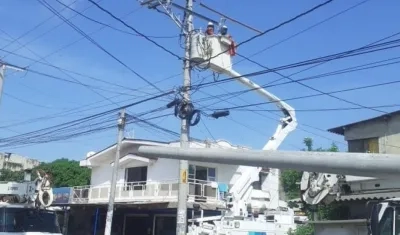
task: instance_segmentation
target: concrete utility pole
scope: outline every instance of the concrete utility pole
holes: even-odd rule
[[[293,169],[301,171],[318,172],[337,174],[384,178],[391,178],[400,176],[400,154],[351,153],[333,152],[284,151],[254,150],[209,149],[185,149],[170,147],[142,146],[138,148],[137,155],[147,157],[152,157],[156,156],[160,158],[175,159],[182,159],[201,162],[262,167],[267,167],[283,169]]]
[[[4,64],[0,62],[0,103],[1,101],[3,92],[3,88],[5,76],[5,70],[8,68],[18,71],[23,71],[23,69],[12,66],[5,64]]]
[[[112,223],[114,208],[116,185],[117,178],[119,166],[120,153],[121,143],[123,139],[124,135],[125,123],[126,119],[125,114],[125,110],[120,111],[120,116],[118,120],[118,138],[116,148],[116,153],[113,167],[110,188],[109,201],[106,219],[105,231],[104,235],[111,235]]]
[[[189,189],[188,184],[188,160],[179,160],[179,173],[180,175],[179,186],[177,214],[177,224],[176,235],[186,235],[187,223],[187,198]],[[187,10],[185,14],[184,25],[186,29],[185,40],[184,68],[183,95],[183,101],[190,102],[190,97],[191,73],[190,53],[191,43],[191,34],[193,26],[193,18],[192,14],[193,0],[186,0],[186,8]],[[180,144],[181,148],[190,148],[190,128],[189,121],[187,118],[181,120],[181,140]]]

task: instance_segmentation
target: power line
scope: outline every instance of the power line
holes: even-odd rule
[[[358,7],[371,0],[365,0],[363,1],[362,1],[331,16],[308,27],[279,41],[248,56],[246,58],[250,58],[260,54],[281,44],[288,41],[293,38],[306,32],[316,27],[333,19]],[[246,59],[242,59],[234,63],[234,65],[235,65],[244,61]]]
[[[400,80],[397,80],[388,82],[374,84],[372,85],[362,86],[351,88],[338,90],[336,91],[328,92],[326,93],[332,94],[345,92],[359,90],[363,89],[372,88],[380,86],[390,85],[398,83],[400,83]],[[215,110],[230,110],[243,108],[273,103],[275,102],[273,102],[267,101],[269,102],[263,102],[252,104],[228,107],[229,108],[219,108]],[[312,95],[308,95],[290,98],[280,100],[282,101],[295,100],[321,96],[325,94],[314,94]]]
[[[16,41],[22,38],[35,30],[46,23],[54,17],[56,16],[51,16],[42,21],[38,24],[36,25],[32,28],[16,38],[11,40],[12,41],[1,48],[1,49],[5,49],[6,48],[12,44]],[[71,2],[68,6],[72,5],[78,0],[74,0],[76,1]],[[21,47],[15,50],[16,51],[23,47],[21,45]],[[61,11],[65,10],[65,8],[61,10]],[[3,58],[4,59],[6,56],[3,57]],[[29,43],[28,41],[27,45]]]
[[[325,92],[321,90],[306,84],[295,80],[293,79],[289,76],[283,74],[277,71],[273,71],[273,73],[277,74],[283,78],[285,78],[302,86],[308,88],[312,90],[328,96],[341,101],[357,106],[364,108],[368,108],[367,106],[362,105],[358,103],[351,101],[342,98]],[[246,59],[261,67],[267,69],[271,69],[251,59],[247,58]],[[375,108],[369,108],[369,109],[374,111],[382,113],[386,113],[386,112],[379,110]],[[244,58],[246,57],[239,55],[240,56]]]
[[[371,69],[375,68],[388,66],[400,63],[400,57],[396,57],[388,59],[381,60],[370,63],[365,64],[346,68],[325,73],[306,77],[295,80],[296,81],[305,81],[317,79],[343,74],[354,72]],[[216,98],[217,97],[221,97],[230,96],[225,99],[228,99],[242,95],[251,91],[255,90],[257,89],[247,89],[245,90],[233,92],[217,95],[210,95],[210,97],[201,99],[198,101],[204,101]],[[275,81],[267,83],[261,86],[261,88],[267,88],[285,85],[293,83],[293,81],[290,81],[272,84]],[[397,60],[399,61],[388,62],[393,60]],[[378,64],[383,62],[387,62],[389,63]],[[219,103],[219,102],[211,104],[213,105]]]
[[[332,0],[328,0],[306,11],[301,13],[296,16],[277,25],[271,28],[266,30],[261,33],[254,36],[244,41],[243,41],[236,45],[236,47],[238,47],[253,40],[266,34],[270,32],[280,28],[285,25],[290,23],[304,16],[309,14],[318,9],[334,1]],[[218,57],[218,56],[228,52],[229,50],[230,49],[223,51],[214,56],[210,57],[209,61],[210,60],[214,58]],[[88,0],[90,1],[92,0]]]
[[[358,3],[335,14],[304,29],[281,40],[258,51],[246,57],[250,58],[260,54],[285,42],[296,37],[297,36],[302,34],[312,29],[337,17],[354,9],[371,0],[365,0],[363,1]],[[245,59],[241,59],[232,64],[235,65],[245,61]],[[203,78],[208,78],[212,76],[213,75],[209,75]]]
[[[121,19],[117,17],[112,13],[106,9],[102,7],[98,4],[92,0],[87,0],[90,2],[97,7],[97,8],[106,13],[113,18],[121,23],[125,26],[137,33],[137,34],[141,36],[155,45],[173,56],[180,60],[182,60],[181,56],[180,56],[166,48],[158,43],[147,36],[143,34],[131,26]]]
[[[97,123],[102,125],[101,128],[107,128],[107,121],[113,120],[107,115],[112,114],[121,109],[124,109],[140,104],[153,100],[160,97],[170,95],[174,93],[174,91],[170,91],[162,94],[145,99],[120,107],[92,115],[82,118],[64,123],[30,132],[25,133],[18,135],[0,139],[0,143],[9,144],[14,144],[14,145],[18,143],[36,140],[39,141],[38,138],[48,137],[49,134],[53,135],[62,131],[68,130],[71,131],[71,128],[75,128],[80,127],[77,129],[85,128],[85,127],[90,129],[90,123],[87,122],[103,117],[107,118]],[[159,108],[154,110],[155,112],[160,110]]]
[[[127,34],[140,37],[144,37],[143,36],[142,34],[135,34],[128,31],[122,30],[105,23],[101,22],[86,15],[72,8],[61,1],[60,0],[56,0],[57,2],[70,10],[81,16],[86,19],[114,30],[117,31]],[[178,38],[179,36],[180,35],[168,36],[154,36],[148,35],[145,37],[152,38],[163,39],[167,39]]]
[[[129,66],[123,62],[107,50],[104,48],[88,35],[67,19],[60,14],[44,0],[36,0],[40,3],[45,7],[55,14],[66,23],[70,26],[76,31],[82,35],[89,41],[104,52],[115,60],[122,65],[127,69],[149,85],[154,88],[161,92],[163,92],[163,91],[151,82],[134,70]]]
[[[325,62],[346,58],[350,57],[382,51],[400,47],[400,39],[395,39],[397,40],[393,40],[383,43],[381,43],[365,47],[349,50],[342,52],[328,55],[294,63],[269,69],[262,70],[235,77],[232,77],[215,81],[204,83],[195,87],[192,85],[191,89],[197,89],[212,85],[218,83],[223,83],[232,81],[236,78],[241,77],[252,77],[261,75],[277,71],[310,65],[315,64],[319,64]],[[399,32],[394,35],[400,34]]]
[[[385,108],[400,107],[400,104],[389,104],[387,105],[382,105],[365,107],[348,107],[330,108],[326,108],[306,109],[297,109],[294,111],[299,112],[320,112],[339,111],[346,111],[359,110],[366,109],[381,108]],[[234,109],[235,111],[254,112],[281,112],[280,110],[268,109]]]

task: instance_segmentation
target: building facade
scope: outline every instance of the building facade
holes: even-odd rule
[[[31,169],[39,165],[40,165],[40,161],[33,159],[27,158],[16,154],[10,153],[0,153],[0,165],[1,169],[5,169],[13,171],[19,171],[27,169]]]
[[[180,142],[158,142],[146,140],[130,139],[124,139],[121,144],[121,148],[115,198],[116,210],[114,214],[116,218],[113,223],[113,230],[117,234],[129,234],[133,231],[137,234],[175,234],[176,211],[178,195],[179,165],[179,160],[156,158],[146,158],[135,155],[135,150],[141,146],[167,146],[174,147],[179,146]],[[221,209],[225,207],[225,198],[230,188],[235,185],[243,198],[247,198],[247,205],[258,211],[268,208],[273,208],[278,219],[280,213],[293,213],[287,210],[287,204],[279,199],[279,176],[269,169],[262,169],[258,175],[258,180],[253,180],[252,176],[243,180],[243,172],[258,171],[256,167],[207,163],[189,161],[188,181],[189,187],[189,194],[187,200],[188,212],[188,218],[191,218],[194,204],[199,205],[204,211],[205,215],[219,215]],[[73,234],[85,234],[89,232],[93,233],[95,229],[100,233],[104,228],[104,221],[110,188],[111,175],[116,151],[116,144],[97,152],[91,152],[79,163],[83,167],[88,167],[92,170],[91,185],[72,187],[69,200],[71,218],[69,231]],[[197,142],[191,141],[190,148],[215,148],[246,149],[245,147],[235,146],[225,141],[209,142]],[[79,223],[90,217],[94,223]],[[137,230],[139,225],[143,225],[140,232]]]
[[[356,122],[329,129],[330,132],[344,136],[344,138],[347,142],[348,146],[348,152],[376,153],[395,154],[400,154],[400,111],[390,113],[372,118]],[[365,203],[370,200],[382,200],[391,198],[400,197],[400,183],[398,180],[386,179],[380,179],[368,177],[348,176],[345,177],[347,182],[346,189],[347,193],[338,200],[341,204],[349,206],[348,217],[354,219],[365,218],[367,213]]]
[[[348,152],[368,152],[375,153],[398,154],[400,153],[400,111],[397,111],[369,119],[336,127],[328,130],[329,131],[336,134],[342,135],[348,144]]]

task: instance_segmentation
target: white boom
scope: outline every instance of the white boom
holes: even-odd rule
[[[262,149],[265,150],[277,150],[288,134],[294,130],[297,125],[297,121],[294,108],[289,105],[273,94],[269,92],[257,84],[232,69],[232,65],[231,56],[228,52],[232,46],[232,42],[229,36],[213,35],[205,35],[200,32],[192,35],[191,60],[196,63],[195,65],[201,67],[210,69],[217,73],[225,75],[232,78],[261,96],[268,101],[276,105],[282,111],[283,115],[279,122],[275,132]],[[261,169],[259,165],[255,170],[254,167],[246,167],[246,165],[241,165],[238,170],[240,176],[233,184],[229,191],[229,196],[228,201],[233,215],[247,215],[247,205],[252,193],[252,183],[258,180]],[[276,175],[270,172],[269,179],[271,181],[270,186],[274,185],[274,189],[270,189],[277,192],[270,196],[274,201],[278,202],[279,198],[278,194],[279,188],[279,170]],[[276,208],[278,203],[276,203]]]
[[[275,132],[262,149],[263,150],[277,150],[288,134],[296,129],[297,121],[294,109],[289,105],[257,84],[242,76],[234,70],[229,70],[221,69],[220,72],[228,76],[232,77],[239,82],[276,105],[282,112],[284,116],[280,121]],[[243,170],[241,175],[229,190],[231,204],[234,215],[240,215],[241,211],[246,214],[246,205],[251,195],[252,187],[252,183],[258,180],[259,174],[262,169],[259,165],[255,171],[253,167],[242,167]],[[270,196],[275,200],[279,200],[274,194]],[[278,178],[277,183],[279,183],[279,173],[274,176]],[[278,192],[279,188],[276,189]]]

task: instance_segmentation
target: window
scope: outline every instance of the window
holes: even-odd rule
[[[4,211],[4,218],[2,218],[2,227],[1,232],[29,232],[52,233],[59,233],[60,230],[56,213],[57,212],[51,211],[22,208],[5,208]]]
[[[198,166],[193,165],[189,165],[189,181],[191,178],[193,182],[193,179],[207,181],[216,181],[216,169],[214,168]]]
[[[125,182],[130,183],[130,182],[134,182],[147,181],[147,166],[143,166],[145,167],[138,167],[126,168],[125,171]]]
[[[380,221],[379,222],[379,234],[382,235],[392,235],[393,233],[393,226],[394,212],[393,208],[390,208],[390,207],[386,209]]]
[[[377,138],[373,138],[354,140],[349,140],[348,143],[349,152],[354,152],[373,153],[379,153],[379,138],[375,137]]]

